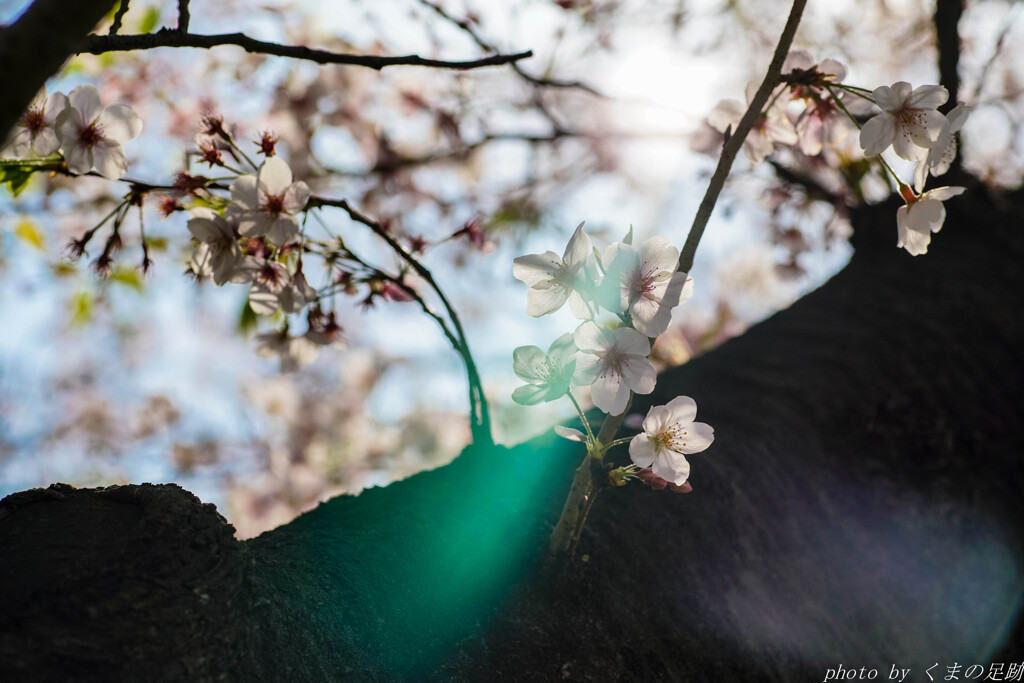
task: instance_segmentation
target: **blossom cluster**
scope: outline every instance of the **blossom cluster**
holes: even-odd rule
[[[689,299],[693,292],[693,278],[677,270],[679,251],[663,237],[652,237],[636,248],[632,244],[632,229],[621,242],[614,242],[599,254],[580,224],[561,256],[551,251],[514,258],[513,276],[529,286],[526,313],[534,317],[553,313],[567,303],[574,316],[582,320],[576,329],[557,338],[546,352],[535,346],[522,346],[513,351],[513,370],[526,384],[513,391],[513,401],[528,406],[568,396],[578,408],[571,387],[589,387],[594,405],[608,415],[617,416],[625,412],[632,394],[652,394],[657,374],[649,359],[652,341],[669,327],[673,308]],[[660,479],[682,490],[690,471],[685,455],[705,450],[714,438],[710,426],[694,422],[697,406],[689,397],[678,397],[667,405],[652,408],[644,422],[644,432],[633,438],[628,449],[635,467],[627,474],[650,483]],[[600,457],[613,444],[598,444],[581,410],[587,433],[556,426],[557,434],[587,444],[590,454]],[[601,324],[599,317],[602,311],[609,313],[613,324]],[[641,467],[646,477],[634,472]]]
[[[844,141],[852,130],[860,128],[858,144],[866,157],[878,157],[884,170],[893,176],[905,205],[897,211],[898,245],[914,255],[925,254],[933,232],[941,230],[945,215],[942,201],[962,192],[961,187],[943,187],[924,192],[927,177],[943,175],[950,167],[957,152],[956,137],[972,109],[961,102],[945,115],[937,110],[948,100],[948,91],[940,85],[913,86],[903,81],[869,90],[844,83],[846,67],[833,59],[816,61],[805,51],[792,51],[782,67],[782,80],[742,145],[751,164],[759,163],[772,154],[777,146],[790,146],[807,156],[816,156]],[[710,114],[707,122],[719,132],[727,133],[735,129],[747,107],[736,100],[722,100]],[[916,163],[913,188],[902,182],[882,156],[889,148],[901,159]],[[751,101],[757,88],[753,82],[747,86],[747,102]],[[861,126],[860,119],[871,115]]]
[[[78,175],[95,171],[107,179],[119,179],[127,171],[127,160],[122,145],[138,136],[143,123],[132,109],[124,105],[103,106],[95,86],[87,84],[76,87],[69,94],[59,93],[47,94],[45,88],[33,99],[27,110],[20,118],[8,139],[0,150],[0,159],[23,159],[35,157],[48,157],[58,152],[62,153],[69,172]]]

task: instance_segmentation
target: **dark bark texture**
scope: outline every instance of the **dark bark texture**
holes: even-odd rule
[[[76,490],[61,486],[17,494],[0,502],[0,681],[129,680],[518,680],[529,681],[822,680],[832,667],[910,668],[909,680],[925,680],[926,667],[1022,661],[1019,615],[1023,582],[1021,483],[1022,421],[1024,202],[1020,196],[994,198],[976,186],[948,204],[949,218],[926,256],[912,257],[895,247],[894,203],[855,213],[855,254],[851,264],[817,291],[718,349],[661,377],[655,395],[637,398],[637,412],[681,394],[695,397],[718,438],[710,451],[692,457],[694,493],[679,495],[633,485],[601,494],[581,541],[582,560],[568,566],[545,566],[542,553],[580,454],[569,442],[543,439],[512,449],[468,450],[451,465],[357,497],[340,497],[255,540],[239,543],[215,511],[173,485]]]

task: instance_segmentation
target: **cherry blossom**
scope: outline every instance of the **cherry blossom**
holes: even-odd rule
[[[649,340],[634,329],[622,327],[609,329],[589,321],[581,324],[573,334],[573,339],[580,352],[576,357],[576,367],[572,382],[579,386],[591,386],[591,396],[595,405],[609,415],[619,415],[625,410],[631,390],[638,394],[648,394],[653,391],[656,380],[656,372],[647,357],[650,352]]]
[[[62,93],[54,93],[48,96],[45,87],[34,98],[26,111],[18,121],[6,145],[0,152],[0,157],[21,159],[32,153],[41,157],[49,156],[58,150],[60,146],[55,127],[56,120],[68,105],[68,97]]]
[[[758,118],[742,145],[746,155],[752,164],[760,163],[773,152],[775,143],[790,145],[797,143],[798,139],[794,126],[785,112],[780,107],[772,106]],[[720,101],[708,116],[708,123],[722,134],[729,130],[735,131],[758,87],[756,83],[749,83],[746,90],[747,106],[737,100],[729,99]]]
[[[581,291],[587,293],[592,286],[588,270],[593,261],[593,247],[589,238],[583,231],[583,222],[574,232],[561,258],[554,252],[548,251],[542,254],[525,255],[514,259],[513,276],[529,286],[526,314],[537,317],[558,311],[568,299],[572,313],[578,318],[585,319],[592,317],[593,311],[581,295]]]
[[[781,71],[790,81],[790,86],[797,96],[804,96],[799,87],[804,86],[812,87],[819,86],[823,83],[839,83],[845,78],[847,71],[843,64],[833,59],[826,59],[817,63],[810,54],[803,50],[794,50],[789,52],[783,64]]]
[[[866,156],[879,155],[891,145],[898,156],[913,161],[923,159],[934,144],[946,120],[936,109],[948,99],[948,92],[944,87],[936,85],[922,86],[915,89],[907,82],[899,81],[890,86],[881,86],[872,92],[873,99],[882,112],[867,121],[860,132],[860,144]]]
[[[55,126],[69,172],[76,174],[85,174],[94,169],[102,176],[109,179],[119,179],[127,171],[127,159],[121,145],[139,135],[142,128],[142,122],[132,109],[124,105],[102,106],[97,89],[91,83],[74,88],[68,97],[68,105],[57,117]]]
[[[926,254],[931,238],[931,233],[936,233],[942,228],[946,215],[942,202],[963,192],[966,188],[957,186],[942,187],[917,195],[907,186],[901,184],[900,191],[906,203],[897,210],[898,246],[904,248],[912,255]]]
[[[628,312],[634,327],[648,337],[656,337],[666,330],[671,320],[672,308],[688,300],[693,294],[693,280],[684,273],[676,271],[679,255],[678,249],[670,245],[667,237],[657,236],[649,239],[637,249],[626,243],[614,243],[608,247],[602,259],[606,275],[602,284],[602,290],[611,291],[611,296],[604,296],[601,300],[614,299],[616,312]]]
[[[957,145],[956,134],[961,130],[973,108],[967,106],[961,102],[946,114],[946,119],[933,146],[929,149],[927,157],[918,164],[915,173],[915,189],[919,192],[923,190],[929,174],[935,176],[943,175],[948,171],[957,153]]]
[[[691,467],[684,456],[706,450],[714,440],[713,429],[705,423],[693,422],[698,408],[691,397],[679,396],[665,405],[651,408],[643,424],[644,432],[630,440],[629,449],[631,460],[640,467],[652,469],[653,474],[678,486],[685,485]]]
[[[513,369],[516,375],[528,384],[517,388],[512,395],[514,402],[523,405],[533,405],[554,400],[566,395],[577,364],[574,359],[577,349],[571,333],[566,333],[555,340],[546,353],[536,346],[520,346],[513,351]]]
[[[253,278],[254,282],[249,293],[249,304],[253,311],[259,315],[273,315],[279,308],[286,313],[297,313],[307,304],[316,300],[316,292],[307,282],[300,270],[293,278],[281,263],[266,259],[254,259],[256,269]]]
[[[557,424],[553,429],[557,435],[568,440],[583,443],[585,444],[589,442],[587,435],[580,431],[572,428],[568,428]]]
[[[190,217],[187,226],[192,235],[201,242],[193,257],[193,270],[197,276],[210,276],[218,286],[230,281],[237,284],[251,281],[254,275],[252,268],[238,268],[244,257],[239,246],[235,228],[229,220],[212,209],[201,207],[193,207],[190,211]]]
[[[283,245],[298,236],[298,220],[296,215],[304,209],[311,194],[308,186],[302,181],[293,182],[292,172],[288,164],[276,156],[265,159],[256,176],[241,175],[231,187],[232,198],[242,210],[239,228],[242,235],[249,236],[266,235],[275,245]]]

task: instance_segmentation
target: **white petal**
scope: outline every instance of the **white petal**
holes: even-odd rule
[[[224,231],[218,224],[217,220],[220,216],[214,210],[204,207],[195,207],[189,210],[190,218],[187,223],[187,227],[194,237],[202,242],[210,243],[221,239],[224,235]]]
[[[84,123],[89,124],[94,122],[101,114],[103,110],[98,91],[95,86],[89,84],[85,84],[77,87],[70,93],[69,98],[70,105],[79,112]]]
[[[270,290],[264,283],[257,282],[252,285],[249,294],[249,304],[253,311],[259,315],[273,315],[279,308],[279,294]]]
[[[906,226],[912,230],[924,233],[936,232],[940,230],[947,214],[941,201],[930,199],[920,199],[907,207]]]
[[[541,283],[550,282],[563,267],[562,260],[553,251],[548,251],[543,254],[532,254],[514,258],[513,276],[532,288]]]
[[[586,435],[578,430],[559,425],[554,426],[555,434],[572,441],[576,441],[586,443],[587,439]]]
[[[44,119],[49,125],[53,125],[58,117],[69,105],[68,97],[63,93],[58,92],[50,95],[46,100],[45,107]]]
[[[643,356],[647,356],[651,349],[649,339],[635,330],[623,327],[610,331],[611,338],[619,351],[627,354]],[[577,339],[577,346],[581,347]]]
[[[583,227],[584,223],[580,223],[567,245],[562,260],[567,266],[571,266],[582,263],[591,256],[593,247],[590,238],[583,231]]]
[[[896,119],[890,113],[884,112],[868,120],[862,127],[859,140],[866,157],[880,154],[892,144],[896,137]]]
[[[667,405],[650,407],[647,415],[644,420],[642,425],[645,433],[653,436],[658,434],[665,430],[673,421],[671,412]]]
[[[907,206],[902,206],[897,209],[898,242],[896,246],[904,248],[912,255],[920,255],[926,253],[931,239],[931,232],[925,233],[910,229],[907,223]]]
[[[719,102],[710,113],[707,120],[709,125],[722,133],[731,127],[734,131],[746,108],[739,100],[727,99]]]
[[[965,191],[965,188],[960,186],[948,186],[944,187],[936,188],[922,195],[923,198],[932,199],[942,201],[946,200],[961,194]]]
[[[659,452],[657,457],[651,468],[654,473],[666,480],[677,485],[681,485],[686,482],[690,471],[690,465],[683,455],[664,449]]]
[[[73,174],[79,175],[87,173],[93,168],[93,158],[92,151],[87,147],[76,142],[73,143],[63,142],[65,160],[69,171]]]
[[[102,139],[93,146],[93,164],[99,174],[108,179],[118,179],[127,171],[128,163],[122,147],[118,142]]]
[[[781,72],[786,74],[795,69],[806,70],[815,65],[812,57],[807,51],[801,50],[791,50],[787,55],[783,64]]]
[[[541,373],[546,363],[547,355],[537,346],[518,346],[513,352],[513,372],[521,379],[532,384],[543,384],[546,378]]]
[[[946,88],[940,85],[927,85],[919,87],[913,91],[906,101],[906,105],[913,108],[922,109],[936,109],[948,100],[948,92]]]
[[[138,136],[142,128],[142,121],[131,108],[124,105],[114,105],[105,109],[99,117],[98,123],[102,130],[104,137],[122,144]]]
[[[651,338],[657,337],[665,331],[670,323],[672,316],[670,307],[662,306],[658,301],[643,295],[631,306],[629,310],[634,327],[645,336]]]
[[[45,127],[37,133],[32,143],[32,148],[37,155],[44,157],[54,153],[60,148],[60,142],[54,129],[50,127]]]
[[[704,423],[694,422],[686,427],[687,434],[683,437],[685,445],[681,447],[681,452],[685,454],[694,454],[705,450],[711,445],[714,440],[713,427]]]
[[[537,317],[554,312],[561,308],[567,299],[568,295],[564,287],[558,286],[545,289],[538,289],[532,288],[527,293],[527,301],[526,314],[533,317]]]
[[[678,396],[665,405],[669,414],[668,422],[689,423],[695,419],[697,412],[697,407],[696,403],[692,398],[685,396]]]
[[[591,396],[595,405],[609,415],[619,415],[625,410],[629,397],[629,389],[618,374],[612,371],[607,371],[598,377],[591,387]]]
[[[271,223],[267,235],[271,242],[277,245],[282,245],[291,241],[298,236],[299,231],[297,219],[291,215],[285,214],[279,216],[275,219],[271,218]]]
[[[257,180],[255,176],[249,175],[242,175],[237,178],[231,188],[232,199],[247,210],[254,210],[258,208],[258,203]]]
[[[648,394],[654,391],[657,377],[655,369],[646,358],[632,356],[622,364],[623,380],[625,385],[636,394]]]
[[[257,177],[260,190],[274,196],[282,196],[292,182],[292,173],[287,163],[275,156],[266,159],[260,168]]]
[[[299,181],[288,186],[283,198],[283,207],[286,212],[293,215],[302,211],[308,203],[311,192],[309,187],[303,182]]]
[[[656,456],[656,447],[647,434],[638,434],[629,442],[629,454],[633,463],[641,467],[649,467],[654,463]]]
[[[564,367],[577,352],[577,348],[574,342],[572,333],[565,333],[556,339],[550,346],[547,353],[557,364]]]
[[[513,401],[520,405],[535,405],[544,401],[547,391],[545,387],[528,384],[519,387],[513,391],[512,396]]]
[[[591,386],[596,380],[601,370],[601,364],[598,358],[592,354],[581,353],[576,356],[576,363],[572,381],[577,386]]]
[[[69,146],[79,145],[79,139],[81,131],[84,126],[80,112],[73,108],[66,108],[58,117],[55,123],[55,129],[62,146],[65,146],[65,157],[67,157],[67,150]]]
[[[573,333],[573,339],[576,346],[583,351],[602,351],[610,348],[611,344],[608,330],[590,321],[581,324]]]
[[[638,256],[643,265],[644,271],[663,271],[674,272],[678,264],[679,254],[678,249],[670,244],[668,239],[662,236],[655,236],[645,241],[638,251]]]

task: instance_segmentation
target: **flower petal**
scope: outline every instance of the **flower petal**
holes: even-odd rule
[[[646,358],[635,356],[622,363],[623,380],[626,386],[637,394],[648,394],[654,391],[657,377],[655,369]]]
[[[513,401],[520,405],[535,405],[545,400],[546,390],[544,387],[528,384],[519,387],[513,391],[512,396]]]
[[[568,294],[565,288],[561,286],[557,286],[544,289],[531,288],[527,293],[527,301],[526,314],[532,317],[539,317],[556,311],[562,307],[568,298]]]
[[[543,254],[532,254],[514,258],[513,276],[533,288],[539,284],[550,282],[559,272],[564,264],[557,254],[551,251],[547,251]]]
[[[72,107],[79,112],[82,119],[85,124],[93,123],[102,114],[103,110],[98,91],[95,86],[88,84],[84,84],[75,88],[69,95],[69,102]]]
[[[649,339],[642,334],[630,328],[621,327],[610,331],[611,338],[614,344],[619,351],[627,354],[641,356],[645,357],[649,354],[651,349]],[[577,346],[581,347],[577,339]]]
[[[582,353],[576,356],[575,368],[572,379],[573,384],[577,386],[591,386],[596,380],[601,370],[601,364],[598,358],[592,354]]]
[[[113,105],[103,110],[98,119],[98,123],[105,137],[118,143],[123,143],[133,139],[138,136],[142,129],[142,121],[132,109],[124,105]]]
[[[650,467],[654,462],[656,458],[656,447],[654,443],[647,434],[638,434],[629,442],[629,454],[633,463],[641,467]]]
[[[585,443],[587,442],[587,438],[585,434],[575,429],[565,427],[557,424],[554,428],[555,433],[560,436],[569,440]]]
[[[306,206],[311,195],[310,189],[305,182],[299,181],[288,186],[283,198],[283,205],[284,211],[290,214],[296,214],[302,211]]]
[[[609,415],[618,415],[624,412],[629,396],[629,389],[618,373],[610,369],[599,375],[591,387],[591,396],[595,405]]]
[[[705,423],[695,422],[686,427],[685,445],[680,447],[682,453],[687,454],[697,453],[705,450],[711,445],[714,440],[714,431],[712,427]]]
[[[869,119],[862,127],[859,140],[865,156],[872,156],[880,154],[892,144],[896,138],[896,119],[890,113],[884,112]]]
[[[681,454],[662,449],[651,467],[653,473],[674,484],[681,485],[685,483],[688,477],[690,470],[690,466],[685,457]]]
[[[695,401],[691,398],[687,396],[678,396],[670,401],[665,406],[668,412],[668,422],[673,422],[685,424],[692,422],[695,418],[697,413],[697,406]]]
[[[292,173],[287,163],[275,156],[266,159],[261,166],[257,175],[258,185],[260,190],[274,196],[282,196],[292,182]]]
[[[518,347],[513,351],[513,372],[521,379],[532,384],[544,384],[547,378],[543,373],[548,355],[538,347],[530,345]]]
[[[936,109],[947,101],[949,94],[946,88],[940,85],[926,85],[915,88],[906,100],[906,106],[918,109]]]
[[[247,210],[254,210],[258,208],[257,178],[252,175],[243,175],[238,177],[231,187],[232,200],[237,203]]]
[[[571,266],[583,263],[592,255],[593,247],[590,238],[583,230],[584,223],[581,222],[570,239],[566,247],[562,259],[566,266]]]

